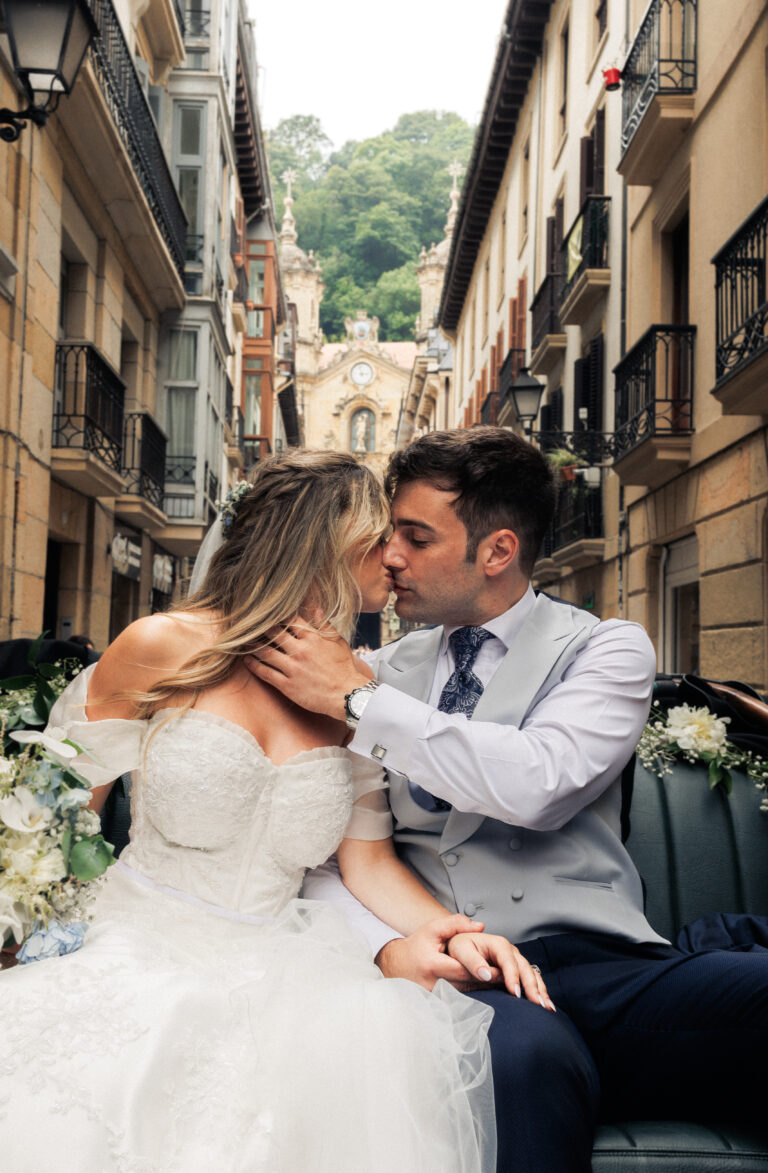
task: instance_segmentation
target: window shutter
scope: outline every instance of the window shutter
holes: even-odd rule
[[[605,109],[599,109],[596,114],[592,138],[593,142],[593,194],[600,195],[604,193],[605,182],[604,173],[605,138]]]
[[[589,411],[588,422],[589,431],[602,432],[603,408],[604,337],[601,333],[590,341],[588,362],[589,368],[586,392],[586,405]]]
[[[563,431],[563,395],[561,386],[552,390],[550,397],[552,429],[556,431]]]
[[[585,394],[588,383],[588,374],[587,370],[589,359],[581,358],[574,362],[574,386],[573,409],[573,418],[572,431],[577,432],[584,430],[585,426],[579,416],[579,411],[587,405],[585,401]]]
[[[551,274],[555,272],[557,264],[555,239],[556,227],[555,216],[547,217],[546,224],[546,273]]]
[[[580,207],[582,207],[587,197],[594,193],[594,147],[592,135],[581,138],[580,145]]]

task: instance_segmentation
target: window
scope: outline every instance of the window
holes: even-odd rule
[[[560,36],[560,97],[558,111],[558,122],[559,138],[564,137],[567,131],[568,96],[569,25],[567,21],[563,26]]]
[[[482,325],[483,345],[487,340],[488,336],[489,324],[490,292],[490,257],[486,257],[483,275],[483,293],[482,316]]]
[[[352,415],[350,422],[350,449],[354,452],[375,452],[375,415],[370,409],[360,409]]]
[[[700,636],[698,543],[695,535],[666,546],[662,566],[662,672],[699,673],[699,642]]]
[[[591,134],[581,139],[580,180],[580,207],[582,207],[587,197],[591,195],[604,195],[605,178],[604,173],[605,112],[603,108],[596,111],[595,120]]]
[[[258,305],[264,304],[265,300],[265,260],[250,259],[248,263],[248,300]]]
[[[604,343],[602,333],[590,340],[586,355],[574,363],[574,411],[573,428],[574,432],[602,432],[603,408],[604,355]]]
[[[175,103],[174,151],[177,186],[181,202],[188,221],[188,233],[194,248],[195,240],[202,235],[202,172],[204,161],[204,106],[200,104]],[[188,241],[188,263],[191,262],[190,245]]]
[[[197,376],[197,332],[193,330],[171,329],[169,337],[169,379],[173,381],[195,381]]]
[[[498,301],[500,303],[504,296],[505,288],[506,266],[507,238],[507,213],[505,207],[501,217],[499,236],[499,251],[498,260],[499,278]]]
[[[607,28],[607,13],[608,5],[607,0],[594,0],[594,36],[595,48],[599,44]]]
[[[196,389],[184,387],[169,387],[167,391],[167,414],[166,427],[168,438],[168,465],[177,467],[177,471],[169,478],[184,483],[192,483],[194,479],[195,453],[195,421]]]
[[[210,9],[209,0],[186,0],[185,9],[185,38],[193,38],[208,37],[210,32]]]
[[[259,339],[265,337],[265,311],[262,309],[249,309],[247,313],[247,336],[253,338]]]
[[[245,373],[245,410],[244,431],[247,436],[253,436],[260,435],[262,431],[261,420],[262,396],[262,383],[263,375],[258,373]]]

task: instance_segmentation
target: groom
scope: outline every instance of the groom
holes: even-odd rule
[[[251,670],[304,707],[345,720],[354,731],[350,749],[380,762],[388,770],[398,852],[439,900],[513,942],[542,972],[559,1014],[495,988],[469,992],[496,1011],[490,1033],[501,1171],[505,1173],[588,1173],[601,1087],[603,1109],[615,1116],[691,1116],[756,1110],[763,1093],[752,1075],[753,1059],[768,1027],[768,953],[682,954],[657,935],[644,917],[641,881],[620,839],[620,777],[646,720],[655,667],[652,645],[640,626],[596,617],[531,590],[530,573],[553,512],[556,492],[545,457],[504,429],[480,427],[426,435],[392,457],[389,470],[393,533],[384,551],[403,619],[438,626],[413,632],[369,658],[377,680],[368,680],[343,644],[301,627],[288,632],[281,650],[265,650]],[[309,878],[305,895],[335,900],[365,932],[382,973],[430,985],[454,974],[442,943],[426,927],[405,940],[360,908],[329,867]],[[487,937],[486,957],[500,963],[505,943]]]

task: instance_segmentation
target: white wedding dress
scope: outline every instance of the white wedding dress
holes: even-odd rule
[[[441,981],[431,995],[409,981],[382,978],[364,945],[331,906],[297,898],[305,869],[323,862],[343,838],[355,797],[381,785],[381,773],[341,747],[304,751],[276,767],[246,730],[206,711],[162,712],[148,721],[84,721],[88,670],[74,681],[54,710],[51,720],[96,754],[104,768],[75,762],[97,784],[132,769],[132,842],[106,877],[83,948],[73,954],[17,967],[0,975],[0,1165],[5,1173],[455,1173],[493,1173],[494,1157],[493,1097],[486,1036],[491,1013]]]

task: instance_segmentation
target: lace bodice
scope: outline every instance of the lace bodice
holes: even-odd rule
[[[73,740],[93,751],[101,764],[96,766],[82,754],[74,765],[97,786],[124,772],[132,771],[131,842],[120,858],[148,878],[214,904],[248,914],[272,916],[298,894],[305,869],[323,863],[343,839],[356,801],[384,787],[382,770],[340,747],[324,747],[301,752],[276,766],[248,731],[220,716],[199,710],[162,710],[147,721],[110,720],[87,722],[84,712],[90,668],[74,680],[51,712],[51,725],[62,727]],[[378,833],[361,837],[384,838],[388,829],[379,814]]]

